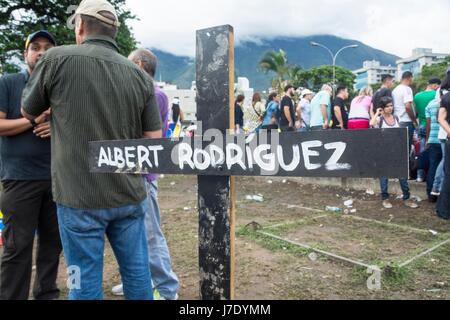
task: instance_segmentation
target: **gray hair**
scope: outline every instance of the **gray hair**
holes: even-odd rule
[[[321,91],[326,91],[333,92],[333,90],[332,86],[328,85],[330,84],[326,84],[322,86]]]
[[[143,66],[144,70],[145,71],[153,78],[155,77],[157,65],[157,58],[155,54],[150,51],[151,50],[141,48],[134,51],[130,54],[129,59],[133,61],[134,62],[139,62],[139,61],[143,62]]]

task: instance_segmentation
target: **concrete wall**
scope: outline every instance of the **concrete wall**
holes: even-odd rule
[[[341,178],[288,178],[287,180],[306,185],[329,186],[345,188],[356,190],[365,191],[369,189],[373,190],[377,195],[381,193],[379,181],[378,179],[349,178],[345,179]],[[426,183],[418,183],[414,181],[409,181],[411,191],[411,195],[417,196],[424,200],[428,199],[426,192]],[[399,183],[395,180],[391,180],[389,184],[389,193],[401,195],[402,193]],[[275,178],[279,179],[283,180],[283,178]]]

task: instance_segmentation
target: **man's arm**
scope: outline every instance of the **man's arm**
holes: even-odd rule
[[[444,129],[447,133],[449,137],[450,135],[450,125],[447,120],[447,110],[444,108],[440,108],[439,113],[439,122],[440,124]]]
[[[6,119],[6,113],[2,112],[0,112],[0,136],[6,137],[13,136],[20,134],[26,131],[31,129],[33,127],[30,121],[29,120],[24,118],[11,120],[10,119]]]
[[[156,139],[162,138],[162,128],[161,117],[159,109],[154,95],[151,93],[146,104],[143,110],[142,115],[141,121],[142,121],[143,138]]]
[[[297,121],[300,122],[301,125],[303,123],[302,114],[302,106],[299,101],[297,108]]]
[[[329,121],[328,116],[328,105],[321,105],[321,110],[324,121],[323,126],[324,129],[328,128]]]
[[[431,127],[431,118],[428,118],[427,116],[426,121],[426,145],[428,145],[429,137],[430,137]]]
[[[293,127],[293,120],[291,116],[290,109],[290,107],[288,106],[284,106],[283,108],[285,116],[288,121],[289,125],[289,127]]]
[[[144,131],[143,134],[143,138],[146,139],[161,139],[162,137],[162,130],[159,130],[155,131]]]
[[[412,121],[415,127],[417,128],[418,126],[417,119],[414,111],[412,102],[409,102],[405,104],[405,108],[408,115]]]
[[[342,116],[341,109],[339,106],[335,106],[334,109],[335,116],[339,123],[340,124],[336,124],[336,126],[341,127],[339,128],[344,129],[344,124]]]
[[[50,93],[45,89],[52,86],[46,82],[50,77],[50,68],[49,66],[50,62],[44,59],[41,59],[36,66],[23,92],[22,99],[22,115],[29,120],[34,120],[46,112],[49,112],[50,103],[49,99]]]

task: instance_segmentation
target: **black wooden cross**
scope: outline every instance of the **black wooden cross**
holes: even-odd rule
[[[407,129],[346,131],[338,130],[304,133],[280,133],[274,132],[248,136],[227,134],[227,130],[234,127],[234,45],[233,28],[228,25],[197,31],[197,116],[202,127],[195,138],[179,140],[162,139],[158,140],[104,141],[90,142],[90,163],[91,173],[141,174],[154,173],[198,175],[199,239],[200,291],[203,300],[234,299],[234,252],[235,200],[234,176],[281,176],[326,177],[386,177],[393,178],[408,177]]]

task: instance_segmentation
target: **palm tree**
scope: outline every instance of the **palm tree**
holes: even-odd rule
[[[281,89],[282,85],[289,70],[287,55],[284,50],[280,49],[278,52],[274,51],[270,51],[266,52],[262,58],[259,63],[260,69],[267,74],[268,72],[272,72],[276,74],[276,76],[273,80],[272,84],[274,88]]]

